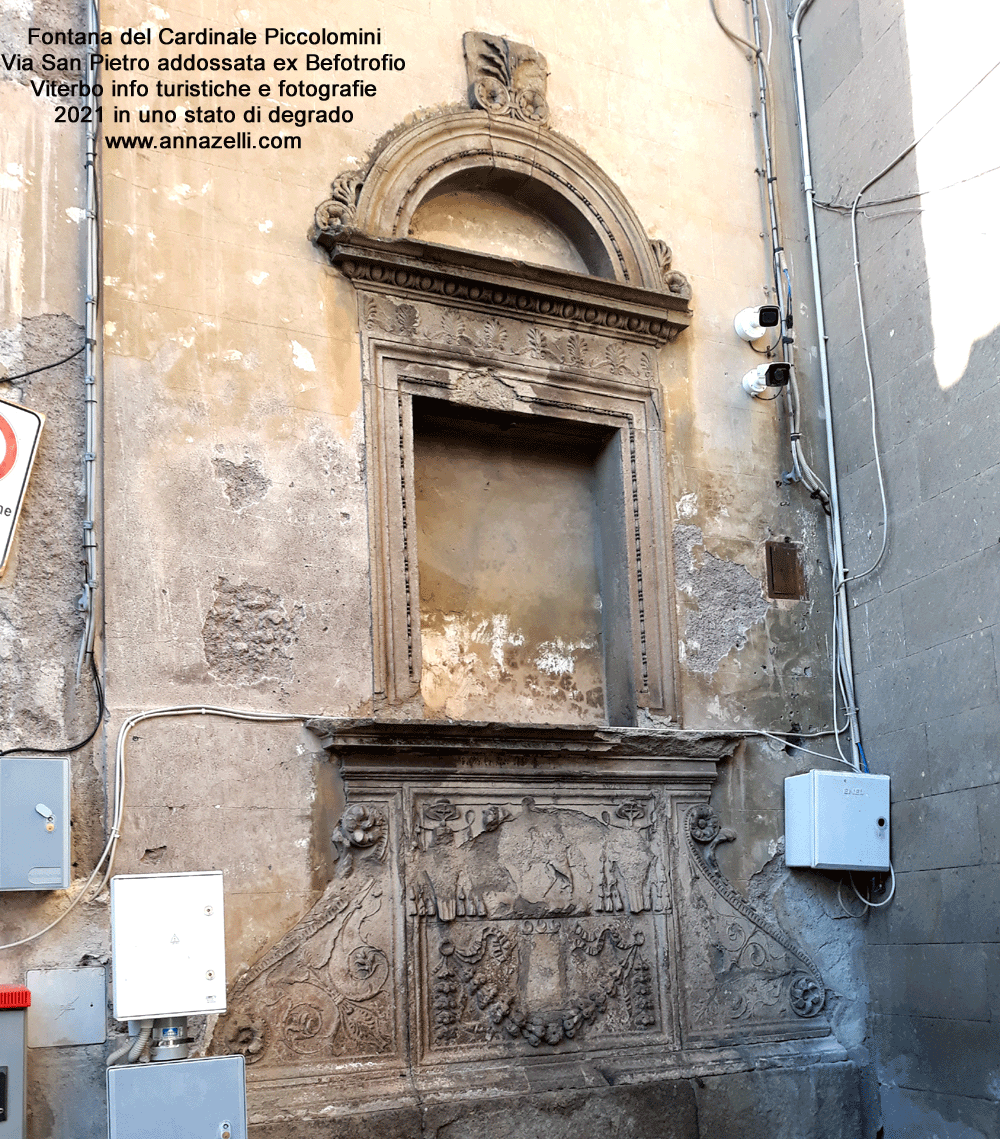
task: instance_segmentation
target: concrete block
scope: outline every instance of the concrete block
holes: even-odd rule
[[[872,1017],[873,1039],[883,1081],[913,1089],[953,1095],[994,1098],[996,1058],[1000,1042],[1000,1027],[978,1022],[876,1014]]]
[[[892,904],[884,910],[873,912],[869,920],[869,939],[873,944],[940,943],[1000,943],[1000,879],[993,865],[897,873],[897,889]]]
[[[866,754],[872,770],[876,772],[886,772],[891,773],[890,802],[914,798],[923,792],[929,773],[926,724],[919,724],[880,735],[865,735]],[[866,730],[865,712],[862,708],[862,731]]]
[[[856,673],[864,672],[904,655],[903,626],[899,592],[889,594],[881,594],[857,606],[851,607],[850,616],[853,661]]]
[[[981,861],[986,864],[994,864],[1000,862],[1000,783],[979,787],[967,793],[975,796],[981,847]]]
[[[920,452],[920,478],[923,498],[930,498],[991,468],[997,464],[996,438],[1000,422],[1000,390],[995,386],[951,409],[948,413],[922,432],[918,439]]]
[[[895,803],[892,813],[892,836],[893,858],[896,869],[903,872],[947,867],[977,865],[981,860],[976,792],[972,790],[962,790]]]
[[[780,1137],[784,1139],[835,1139],[861,1135],[858,1073],[853,1064],[844,1063],[796,1070],[766,1070],[703,1078],[696,1090],[699,1128],[697,1135],[703,1139],[742,1139],[754,1135]]]
[[[994,1100],[917,1091],[901,1087],[882,1086],[881,1103],[884,1128],[884,1139],[909,1139],[916,1135],[932,1135],[941,1139],[990,1139],[1000,1133],[1000,1105]]]
[[[973,1021],[989,1021],[991,1008],[984,998],[987,991],[987,955],[995,956],[994,947],[981,945],[930,944],[926,945],[874,945],[869,947],[867,957],[874,1011],[886,1015],[901,1014]]]
[[[997,688],[992,634],[988,631],[968,635],[942,645],[936,646],[861,674],[857,678],[857,695],[865,714],[868,730],[880,735],[897,728],[914,725],[980,706],[997,704]]]
[[[988,703],[977,708],[931,721],[926,725],[928,762],[920,793],[927,794],[1000,782],[1000,745],[997,738],[997,724],[1000,717],[1000,706]]]
[[[905,633],[906,651],[911,652],[954,639],[964,634],[994,626],[1000,621],[1000,542],[924,577],[900,590]]]

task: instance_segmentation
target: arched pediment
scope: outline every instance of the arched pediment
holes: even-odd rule
[[[531,126],[511,118],[497,118],[484,111],[455,111],[421,122],[399,134],[379,153],[360,186],[352,226],[373,237],[402,239],[408,237],[413,216],[424,202],[447,190],[474,189],[490,190],[531,206],[569,237],[592,275],[647,289],[663,289],[660,264],[636,214],[616,185],[579,147],[547,128]]]

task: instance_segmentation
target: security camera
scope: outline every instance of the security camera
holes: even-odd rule
[[[789,383],[791,376],[791,365],[784,362],[763,363],[745,374],[742,381],[743,388],[748,395],[759,396],[769,387],[781,388]]]
[[[765,305],[743,309],[736,315],[734,322],[735,332],[744,340],[750,342],[758,339],[765,335],[768,329],[775,328],[780,324],[780,312],[778,307],[773,305]]]

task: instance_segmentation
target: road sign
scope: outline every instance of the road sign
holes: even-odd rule
[[[5,571],[16,525],[34,460],[44,419],[43,415],[20,405],[0,400],[0,575]]]

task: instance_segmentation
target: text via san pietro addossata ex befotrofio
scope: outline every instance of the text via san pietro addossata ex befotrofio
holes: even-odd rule
[[[390,51],[382,28],[200,28],[191,30],[145,23],[142,27],[93,31],[28,27],[24,50],[0,54],[4,70],[27,85],[35,96],[50,101],[56,123],[100,123],[106,148],[153,150],[200,149],[301,149],[309,126],[357,123],[367,100],[374,99],[387,80],[405,70],[406,58]]]

